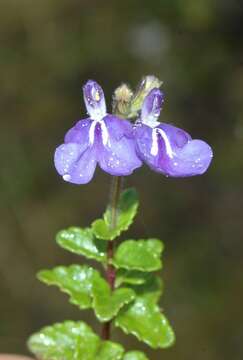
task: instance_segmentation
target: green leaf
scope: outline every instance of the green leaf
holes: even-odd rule
[[[94,233],[97,238],[105,240],[113,240],[117,235],[116,229],[111,230],[108,224],[107,225],[104,219],[98,219],[93,222],[91,226]]]
[[[124,357],[123,356],[123,360],[149,360],[145,354],[139,351],[133,351],[126,353]]]
[[[149,276],[144,284],[140,285],[134,285],[130,287],[135,291],[135,292],[137,296],[141,296],[151,302],[155,304],[158,302],[163,291],[163,283],[162,279],[158,276],[153,274],[147,274],[151,276]]]
[[[125,308],[121,310],[117,317],[115,321],[115,325],[120,328],[126,333],[135,335],[139,340],[144,342],[153,348],[166,348],[172,345],[175,341],[175,337],[172,329],[168,321],[165,316],[161,313],[159,307],[148,299],[141,296],[136,298],[136,300]]]
[[[123,358],[124,351],[123,347],[119,344],[109,341],[104,341],[101,346],[94,360],[119,360]]]
[[[131,188],[124,191],[121,195],[118,205],[118,212],[116,224],[115,228],[112,228],[111,223],[112,212],[110,207],[108,207],[104,215],[104,219],[98,219],[92,223],[92,228],[96,237],[105,240],[113,240],[122,233],[120,232],[127,230],[132,223],[137,211],[138,205],[138,196],[136,190]]]
[[[58,233],[56,239],[58,244],[65,249],[71,252],[79,255],[83,255],[90,259],[94,259],[101,262],[106,262],[106,247],[107,245],[105,241],[101,241],[96,239],[91,228],[82,229],[77,227],[71,227],[66,230],[63,230]]]
[[[31,352],[32,352],[39,358],[46,360],[58,360],[62,359],[69,360],[77,360],[81,359],[88,360],[93,360],[94,357],[100,344],[100,340],[98,336],[94,334],[90,327],[85,324],[86,323],[80,322],[67,321],[63,323],[58,323],[52,326],[48,326],[44,328],[38,333],[31,336],[28,342],[28,346]]]
[[[122,288],[115,290],[112,292],[107,282],[102,278],[97,277],[93,283],[93,295],[94,299],[93,304],[95,313],[97,317],[100,321],[108,321],[115,317],[123,306],[131,302],[135,297],[135,293],[132,289],[126,288]]]
[[[138,199],[138,195],[137,191],[133,188],[131,188],[123,191],[120,197],[118,205],[118,212],[117,227],[119,227],[120,231],[120,232],[128,229],[129,227],[132,223],[135,216],[136,215],[139,203]],[[111,225],[112,218],[112,214],[111,209],[109,206],[106,212],[105,211],[104,218],[105,220],[108,225]]]
[[[131,270],[119,269],[116,273],[115,287],[119,287],[122,283],[133,285],[139,285],[144,284],[150,275],[149,273],[141,272],[142,271]]]
[[[102,341],[92,330],[92,329],[83,322],[67,321],[63,323],[58,323],[51,326],[44,327],[39,333],[32,335],[28,341],[28,346],[31,352],[35,354],[37,358],[40,358],[44,360],[89,360],[118,360],[122,359],[124,351],[121,345],[108,341]]]
[[[59,266],[51,270],[44,270],[39,272],[37,276],[39,280],[40,280],[48,285],[55,285],[59,287],[61,291],[67,293],[70,297],[70,302],[75,305],[78,305],[80,309],[86,309],[91,307],[92,303],[92,294],[93,282],[94,278],[100,276],[98,272],[92,268],[87,266],[72,265],[68,267],[63,266]]]
[[[163,248],[163,245],[161,241],[157,239],[149,239],[145,240],[129,240],[122,242],[115,252],[114,258],[112,262],[116,268],[124,268],[129,270],[152,271],[156,271],[162,267],[161,259],[160,259]]]

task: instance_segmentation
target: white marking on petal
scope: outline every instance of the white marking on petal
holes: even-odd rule
[[[151,155],[156,156],[158,153],[159,148],[158,147],[158,136],[156,135],[160,134],[163,139],[165,144],[165,148],[167,155],[171,158],[173,158],[173,151],[168,138],[166,134],[162,129],[158,128],[153,128],[152,133],[152,140]]]
[[[142,123],[145,124],[150,127],[153,128],[158,127],[156,126],[160,125],[160,122],[156,120],[153,116],[147,116],[146,118],[142,119]]]
[[[102,142],[104,146],[109,145],[109,135],[105,122],[102,120],[93,120],[90,127],[89,132],[89,141],[90,145],[92,145],[94,144],[95,134],[95,128],[98,123],[99,123],[101,128],[101,132]]]
[[[152,131],[152,140],[151,155],[156,156],[158,153],[158,143],[157,130],[155,127]]]
[[[100,122],[101,126],[102,140],[104,147],[107,143],[108,145],[109,139],[109,135],[106,125],[104,121],[102,121]]]
[[[91,113],[92,119],[93,119],[98,122],[101,121],[104,116],[106,116],[106,112],[104,108],[103,107],[97,108],[96,108],[92,110],[92,114],[90,110],[89,113]]]
[[[157,128],[158,133],[160,134],[163,139],[165,143],[166,152],[169,157],[172,158],[173,158],[173,151],[168,138],[164,130],[163,130],[159,128]]]
[[[94,141],[95,133],[95,129],[97,122],[98,121],[93,120],[95,121],[92,121],[89,131],[89,141],[90,145],[93,145]]]

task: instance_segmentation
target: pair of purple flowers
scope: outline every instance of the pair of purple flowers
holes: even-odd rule
[[[79,121],[66,133],[63,144],[56,149],[54,159],[56,169],[65,181],[77,184],[84,184],[89,182],[93,177],[97,163],[106,172],[114,176],[125,176],[129,175],[144,162],[154,171],[173,177],[185,177],[203,174],[207,169],[213,156],[212,150],[208,144],[200,140],[193,140],[189,134],[178,128],[158,121],[163,102],[163,95],[159,88],[153,88],[145,98],[142,106],[140,116],[134,124],[129,121],[107,113],[103,89],[94,81],[90,80],[83,86],[84,100],[89,117]]]

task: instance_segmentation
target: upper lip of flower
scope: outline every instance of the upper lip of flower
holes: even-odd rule
[[[164,101],[164,97],[162,93],[159,88],[153,88],[145,98],[144,101],[142,105],[141,114],[141,119],[142,123],[143,123],[153,128],[153,127],[157,127],[159,124],[158,119],[160,115],[161,109]]]
[[[84,100],[86,107],[87,111],[91,118],[92,119],[98,122],[102,120],[107,113],[106,110],[106,105],[105,100],[104,93],[100,85],[93,80],[89,80],[83,87],[83,92]]]
[[[83,92],[84,100],[88,114],[89,114],[92,121],[89,131],[89,144],[93,146],[95,139],[95,130],[97,125],[99,124],[101,131],[102,142],[105,147],[109,142],[109,134],[105,123],[103,120],[106,115],[107,116],[105,99],[103,91],[99,84],[93,80],[89,80],[83,87]]]

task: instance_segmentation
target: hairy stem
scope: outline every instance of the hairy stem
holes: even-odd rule
[[[111,228],[115,228],[117,220],[118,210],[118,203],[121,191],[122,185],[122,177],[113,177],[112,179],[111,190],[111,198],[110,202],[111,212]],[[115,279],[116,274],[115,269],[113,265],[109,263],[109,260],[112,259],[114,250],[114,241],[110,241],[108,242],[107,251],[108,263],[106,271],[106,277],[112,291],[114,289]],[[105,341],[106,340],[110,339],[111,321],[105,322],[102,328],[102,337]]]

